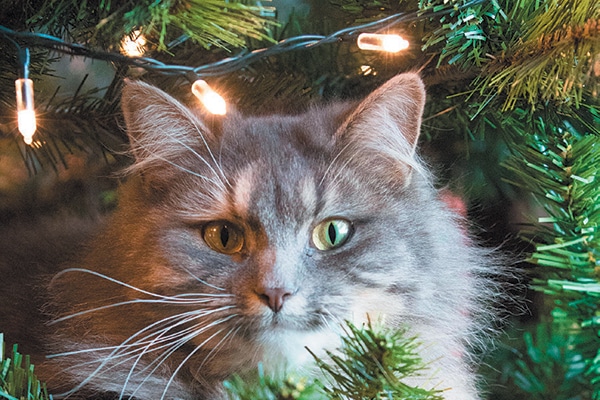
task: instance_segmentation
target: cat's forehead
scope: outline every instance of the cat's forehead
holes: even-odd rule
[[[269,149],[262,148],[251,158],[245,159],[241,167],[236,169],[233,174],[233,196],[237,208],[246,212],[268,208],[274,213],[290,215],[297,209],[313,209],[318,193],[318,182],[324,174],[325,157],[316,156],[309,160],[301,150],[290,145],[286,150],[275,147]]]
[[[245,219],[260,221],[261,225],[283,223],[287,225],[294,222],[301,223],[316,212],[321,201],[322,193],[318,185],[318,177],[313,170],[307,170],[294,172],[290,169],[287,175],[281,171],[264,169],[264,165],[254,163],[239,171],[232,182],[232,194],[231,199],[234,212]]]
[[[335,156],[334,135],[337,127],[322,111],[296,116],[278,116],[247,118],[239,124],[231,126],[223,134],[222,149],[228,153],[226,162],[231,164],[223,167],[230,171],[232,186],[231,198],[236,213],[246,216],[253,216],[265,223],[267,219],[293,221],[303,221],[323,207],[324,195],[324,178]],[[335,191],[330,189],[326,195],[331,198],[335,196]]]
[[[247,159],[259,159],[265,162],[287,157],[324,156],[333,149],[335,132],[339,125],[336,117],[337,113],[326,110],[313,110],[297,115],[276,115],[257,117],[234,118],[225,124],[222,139],[222,148],[236,152],[237,155]]]
[[[200,140],[198,150],[193,150],[190,158],[194,160],[193,173],[179,172],[184,181],[182,185],[172,185],[174,195],[185,200],[182,205],[185,213],[201,213],[203,219],[239,219],[256,221],[260,224],[290,228],[319,219],[337,216],[366,208],[373,199],[366,200],[364,182],[372,178],[353,167],[346,160],[351,154],[342,154],[346,146],[336,142],[336,134],[341,124],[344,109],[338,106],[337,110],[317,109],[300,115],[284,116],[248,117],[234,116],[225,120],[216,137],[216,142],[209,142],[210,153],[201,158],[195,156],[208,147]],[[185,188],[195,188],[191,192]]]

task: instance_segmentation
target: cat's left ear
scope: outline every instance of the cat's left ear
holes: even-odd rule
[[[340,147],[349,152],[353,162],[363,163],[365,167],[374,169],[395,180],[401,179],[405,185],[410,181],[412,170],[421,167],[415,157],[415,148],[419,137],[421,121],[426,96],[424,84],[417,73],[405,73],[396,76],[368,96],[346,120],[336,133],[336,138]]]
[[[187,107],[160,89],[140,81],[126,81],[122,95],[121,104],[128,134],[130,138],[132,152],[135,158],[135,163],[131,170],[142,175],[147,183],[157,188],[169,184],[176,169],[185,169],[190,167],[198,158],[210,152],[210,148],[215,142],[215,137],[200,118]]]

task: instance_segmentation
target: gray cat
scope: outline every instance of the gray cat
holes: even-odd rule
[[[0,304],[0,329],[30,350],[50,355],[36,370],[54,391],[80,397],[111,393],[127,398],[222,399],[222,381],[234,372],[243,373],[262,362],[266,370],[274,373],[286,368],[311,370],[312,358],[305,347],[319,355],[338,346],[343,321],[382,320],[391,327],[408,327],[423,343],[423,356],[430,368],[410,383],[442,389],[445,399],[475,400],[479,398],[469,355],[474,345],[485,339],[490,313],[483,303],[498,295],[487,277],[495,258],[466,238],[463,222],[446,207],[433,186],[431,175],[415,153],[425,98],[424,86],[417,74],[398,75],[358,104],[332,104],[294,116],[243,117],[233,112],[225,118],[205,117],[159,90],[144,83],[128,82],[121,102],[135,160],[121,194],[118,209],[91,243],[86,255],[52,277],[43,311],[53,321],[36,335],[34,325],[42,316],[30,317],[26,324],[14,311],[36,291],[19,288],[15,282]],[[26,267],[4,246],[3,269],[17,281]],[[35,265],[46,273],[55,259],[49,256]],[[56,249],[56,256],[70,254],[66,249]]]

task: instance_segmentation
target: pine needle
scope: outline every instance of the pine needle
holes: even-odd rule
[[[442,400],[441,392],[434,389],[428,390],[406,384],[403,380],[420,376],[425,367],[418,353],[420,346],[416,338],[408,336],[406,330],[392,330],[377,326],[373,327],[371,323],[358,327],[347,321],[341,347],[334,351],[327,351],[327,360],[321,359],[308,349],[313,356],[323,375],[322,380],[309,377],[300,377],[293,375],[278,378],[266,374],[260,365],[252,378],[235,376],[224,383],[231,400],[251,400],[264,399],[269,400],[290,399],[305,400],[344,399],[361,400],[384,399],[421,400]]]
[[[12,358],[7,357],[5,353],[5,346],[3,334],[0,332],[0,398],[11,400],[50,400],[53,398],[47,392],[45,384],[40,382],[37,378],[34,372],[34,367],[30,362],[29,356],[23,356],[18,352],[16,343],[13,347]]]
[[[337,353],[327,352],[328,358],[332,361],[324,361],[311,352],[315,358],[319,367],[326,377],[328,382],[324,389],[330,399],[398,399],[431,400],[442,399],[439,390],[427,390],[409,385],[404,382],[406,378],[419,376],[424,368],[424,364],[418,353],[420,345],[416,337],[408,337],[406,330],[392,330],[381,327],[374,327],[370,321],[364,326],[358,327],[347,321],[346,333],[342,340],[342,344]]]
[[[591,399],[600,400],[600,340],[597,335],[600,319],[596,317],[600,311],[600,187],[597,181],[600,177],[600,135],[597,115],[593,113],[589,115],[593,121],[577,121],[577,117],[545,118],[533,118],[529,126],[518,122],[511,125],[514,130],[514,156],[505,164],[513,176],[513,181],[537,196],[547,215],[532,223],[533,230],[525,234],[529,242],[536,246],[528,261],[541,267],[536,271],[539,278],[532,281],[532,289],[542,292],[554,303],[550,323],[552,334],[564,337],[562,352],[573,352],[578,355],[580,368],[579,381],[585,376],[588,384],[593,387]],[[515,376],[517,384],[533,394],[543,393],[548,396],[564,391],[560,388],[553,387],[547,379],[553,375],[547,371],[555,361],[545,363],[533,360],[537,366],[532,369],[520,362]]]

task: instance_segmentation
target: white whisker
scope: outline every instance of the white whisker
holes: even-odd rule
[[[220,329],[206,339],[186,356],[176,369],[172,373],[166,385],[162,395],[160,399],[162,400],[164,399],[169,388],[178,372],[179,372],[185,363],[192,357],[207,343],[224,330]]]
[[[228,339],[231,339],[234,335],[238,333],[242,326],[238,324],[237,327],[230,329],[230,331],[222,338],[221,339],[205,357],[201,364],[198,367],[198,369],[202,368],[206,362],[210,361],[213,357],[215,357],[220,347],[222,347]]]
[[[163,160],[163,161],[177,168],[182,171],[192,175],[200,178],[217,186],[222,189],[223,187],[222,182],[219,180],[216,181],[201,174],[184,167],[169,160]]]
[[[338,170],[338,173],[333,177],[331,181],[332,183],[336,183],[337,182],[339,177],[342,173],[342,172],[347,170],[348,169],[347,166],[358,156],[353,154],[354,155],[349,156],[344,163]]]
[[[175,338],[180,337],[176,343],[181,343],[181,345],[185,344],[190,340],[209,329],[219,324],[227,321],[237,315],[235,314],[213,321],[207,325],[204,325],[200,323],[194,325],[183,330],[179,331],[175,335],[171,335],[171,338]],[[167,332],[173,328],[173,325],[167,329],[163,331]],[[145,369],[149,368],[156,360],[145,367]],[[169,352],[165,358],[171,355],[173,352]],[[162,346],[160,348],[169,347],[171,346]],[[196,318],[194,318],[184,322],[188,322]]]
[[[64,274],[72,272],[78,272],[90,274],[135,291],[154,297],[162,299],[166,301],[173,301],[174,303],[189,302],[193,305],[193,302],[198,300],[189,299],[181,300],[182,297],[198,296],[200,298],[227,297],[233,296],[229,294],[225,295],[221,294],[193,293],[181,294],[173,296],[167,296],[154,293],[134,286],[116,279],[110,277],[101,273],[87,269],[81,268],[67,268],[55,275],[54,280]]]
[[[192,120],[197,132],[200,137],[214,164],[220,173],[222,180],[227,186],[232,187],[226,176],[222,168],[216,159],[202,132],[201,128],[197,124],[195,120]],[[215,175],[219,176],[210,165],[209,166]],[[201,156],[200,158],[205,162],[206,162]]]
[[[195,328],[202,325],[200,324],[194,325],[193,329],[187,329],[192,332],[186,335],[168,346],[169,349],[160,355],[149,364],[137,373],[142,374],[151,367],[156,364],[150,372],[138,386],[138,388],[132,393],[132,397],[141,387],[155,372],[169,357],[192,339],[209,329],[225,322],[237,316],[237,314],[234,314],[214,321],[209,324],[198,329]],[[202,346],[209,341],[207,339],[199,346]],[[172,375],[176,375],[175,371]],[[199,351],[197,349],[193,351]]]
[[[142,329],[131,336],[119,345],[79,350],[48,355],[47,358],[54,358],[80,354],[122,349],[128,347],[133,347],[140,344],[144,344],[144,342],[137,341],[129,344],[130,341],[143,333],[151,330],[162,324],[166,324],[170,320],[182,319],[182,322],[179,322],[174,325],[168,325],[169,329],[190,321],[199,317],[204,317],[211,314],[233,308],[235,306],[226,306],[210,310],[196,310],[167,317],[151,324]],[[107,356],[112,358],[112,355]]]
[[[187,268],[182,265],[178,266],[182,269],[197,281],[207,286],[220,291],[224,291],[226,289],[211,284],[200,278]],[[229,296],[233,296],[231,295],[226,295]]]
[[[318,185],[319,186],[321,186],[329,173],[329,172],[335,163],[338,159],[348,147],[349,147],[350,143],[348,143],[341,149],[330,163],[327,168],[322,177]]]
[[[218,179],[218,186],[223,190],[224,190],[226,186],[223,180],[223,178],[228,185],[230,183],[226,181],[225,175],[222,170],[218,165],[209,147],[202,134],[199,135],[203,138],[204,143],[218,171],[218,173],[215,169],[206,159],[192,148],[182,141],[174,137],[173,140],[196,156],[199,160],[203,162]],[[217,184],[217,182],[210,179],[211,182]]]
[[[91,374],[68,393],[73,393],[82,387],[95,377],[101,375],[100,370],[105,373],[118,366],[128,361],[137,357],[137,356],[128,357],[107,368],[105,368],[109,362],[125,357],[131,354],[134,354],[140,350],[135,350],[128,352],[120,352],[127,348],[136,346],[139,342],[128,343],[145,331],[149,331],[154,327],[162,324],[171,319],[176,319],[189,314],[193,314],[193,312],[186,313],[168,317],[154,323],[135,333],[119,345],[115,346],[82,350],[78,351],[55,354],[47,357],[52,358],[90,352],[95,352],[112,349],[113,351],[107,357],[106,355],[100,364]],[[101,360],[93,360],[84,363],[80,363],[72,367],[79,367],[87,365],[95,364]]]
[[[122,389],[124,390],[142,356],[151,352],[161,351],[163,349],[169,349],[160,355],[151,363],[142,369],[138,374],[145,371],[158,361],[157,365],[146,378],[144,382],[158,369],[163,362],[177,350],[196,336],[213,327],[234,317],[234,314],[205,325],[199,323],[179,331],[167,335],[179,326],[214,313],[232,308],[232,305],[211,310],[196,310],[168,317],[157,321],[132,335],[118,346],[114,346],[54,354],[49,358],[84,353],[90,353],[108,350],[112,350],[111,354],[100,359],[78,364],[70,368],[75,368],[102,362],[82,382],[65,394],[74,393],[96,377],[104,374],[117,367],[135,359]],[[152,332],[136,341],[132,341],[141,335],[169,322],[171,320],[177,321],[157,331]]]
[[[162,336],[174,327],[170,327],[161,331],[157,338],[151,341],[140,351],[127,376],[124,382],[121,396],[122,396],[138,364],[144,355],[165,348],[166,350],[159,355],[149,364],[141,369],[137,374],[141,375],[155,364],[156,365],[138,386],[138,388],[130,395],[133,396],[153,374],[168,358],[171,355],[189,341],[191,337],[195,337],[196,333],[193,335],[188,335],[190,331],[195,332],[201,324],[195,324],[195,325],[162,338]],[[156,346],[156,343],[166,342],[167,345]]]
[[[184,172],[200,178],[207,182],[208,182],[219,188],[220,190],[224,190],[225,186],[223,183],[221,178],[210,164],[192,149],[176,138],[172,138],[177,142],[183,146],[187,149],[191,151],[201,159],[210,168],[213,173],[217,178],[217,180],[212,179],[195,171],[193,171],[180,165],[161,155],[160,151],[156,151],[153,147],[148,144],[144,143],[140,143],[136,144],[136,148],[147,151],[150,154],[152,154],[152,159],[159,160],[168,164]]]
[[[201,304],[205,303],[209,303],[213,301],[213,299],[179,300],[147,299],[134,299],[128,301],[120,302],[93,308],[82,311],[58,318],[48,323],[51,325],[62,322],[66,320],[70,319],[91,313],[111,308],[127,305],[143,303],[166,304],[172,304],[192,306]]]

